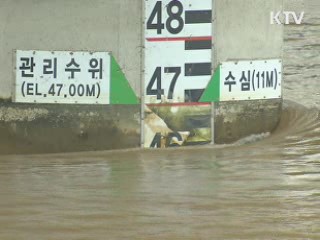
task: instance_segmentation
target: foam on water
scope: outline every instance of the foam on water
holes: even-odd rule
[[[272,133],[249,136],[232,145],[208,146],[159,150],[134,150],[42,155],[22,155],[0,156],[0,239],[162,239],[320,239],[319,208],[320,186],[320,78],[319,16],[306,11],[306,24],[299,26],[288,26],[286,30],[284,69],[285,77],[283,113],[278,128]],[[306,1],[306,9],[320,9],[318,0]]]

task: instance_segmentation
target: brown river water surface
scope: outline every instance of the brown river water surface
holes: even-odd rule
[[[199,147],[162,150],[138,150],[40,155],[22,155],[0,156],[0,239],[50,239],[54,240],[69,239],[228,239],[320,239],[320,43],[320,18],[315,14],[308,14],[308,10],[320,9],[319,0],[309,2],[304,23],[300,26],[290,25],[285,30],[284,66],[285,80],[283,115],[278,129],[270,135],[250,136],[232,145]]]

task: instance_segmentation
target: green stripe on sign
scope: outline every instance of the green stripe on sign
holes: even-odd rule
[[[220,98],[220,64],[216,69],[213,76],[204,92],[201,97],[199,101],[200,102],[219,102]]]
[[[111,58],[111,76],[110,97],[110,104],[139,104],[139,100],[138,99],[126,78],[120,67],[112,55]]]

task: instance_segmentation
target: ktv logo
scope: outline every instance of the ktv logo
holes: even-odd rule
[[[283,11],[273,12],[273,10],[270,14],[270,24],[289,25],[287,24],[293,23],[298,25],[302,24],[302,23],[304,16],[304,12],[301,12],[300,15],[297,15],[296,12],[290,11]]]

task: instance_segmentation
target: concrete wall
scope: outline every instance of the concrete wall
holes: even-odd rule
[[[214,67],[217,67],[219,63],[232,60],[277,59],[282,59],[283,37],[283,25],[270,25],[270,12],[283,10],[283,0],[216,0],[215,5],[214,34]],[[221,102],[215,104],[215,118],[214,122],[215,130],[215,143],[229,143],[249,135],[272,131],[277,125],[281,116],[281,109],[282,99],[277,99],[273,100],[246,101],[234,102]]]
[[[41,104],[32,105],[28,104],[13,104],[4,102],[0,102],[0,154],[25,153],[46,153],[63,152],[104,150],[128,148],[138,148],[140,140],[140,105],[63,105]]]
[[[308,10],[308,13],[310,13],[310,10],[312,11],[312,10],[316,11],[318,9],[316,8],[312,9],[308,9],[307,8],[310,4],[311,6],[312,1],[307,1],[307,2],[304,0],[283,0],[284,10],[289,11],[294,11],[298,13],[300,13],[302,11]],[[318,0],[314,0],[316,1],[313,1],[314,3]]]
[[[141,72],[142,28],[143,0],[57,0],[53,1],[47,0],[0,0],[0,7],[0,98],[10,98],[11,94],[13,78],[13,49],[29,50],[33,49],[40,50],[91,50],[112,51],[138,96],[140,94]],[[270,11],[282,10],[282,0],[212,0],[215,4],[214,35],[214,51],[215,67],[220,62],[228,60],[240,59],[281,58],[282,52],[283,26],[270,24]],[[303,0],[293,0],[299,2]]]
[[[19,104],[11,103],[12,91],[12,86],[14,82],[14,74],[13,53],[14,49],[27,50],[77,50],[100,51],[111,51],[137,94],[140,92],[141,66],[140,62],[142,25],[142,0],[137,0],[0,0],[0,137],[0,153],[31,153],[98,150],[139,147],[140,139],[140,105],[123,106],[67,105],[41,104]]]
[[[120,64],[136,93],[140,92],[141,67],[140,61],[142,26],[141,22],[142,16],[142,0],[0,0],[0,98],[11,98],[12,85],[14,80],[13,75],[14,68],[13,61],[13,49],[28,50],[69,50],[112,51],[116,59]]]
[[[215,67],[220,62],[231,60],[248,60],[257,59],[280,58],[282,57],[283,38],[283,29],[282,25],[270,25],[270,12],[282,10],[283,6],[282,0],[216,0],[216,16],[214,28],[215,46],[214,52],[215,56]]]
[[[69,50],[112,51],[116,59],[137,95],[140,95],[140,88],[142,80],[142,70],[143,6],[143,0],[0,0],[0,101],[0,135],[5,137],[0,139],[0,152],[50,152],[88,150],[128,147],[137,147],[139,143],[140,127],[136,117],[141,113],[139,105],[130,107],[122,106],[109,107],[84,106],[11,104],[14,65],[13,60],[13,53],[14,49],[29,50]],[[278,58],[282,58],[283,26],[270,24],[270,11],[277,11],[282,10],[283,0],[213,0],[215,8],[213,29],[214,35],[214,47],[213,56],[215,68],[221,61]],[[232,102],[215,104],[215,143],[222,143],[231,142],[251,134],[272,131],[278,123],[281,113],[281,99],[271,100]],[[19,117],[33,112],[42,114],[33,118],[24,118],[22,121]],[[92,111],[93,115],[86,115],[87,111]],[[68,142],[75,143],[67,147]],[[57,116],[57,122],[52,120]],[[129,140],[122,143],[123,139]],[[84,130],[78,126],[84,126]]]

